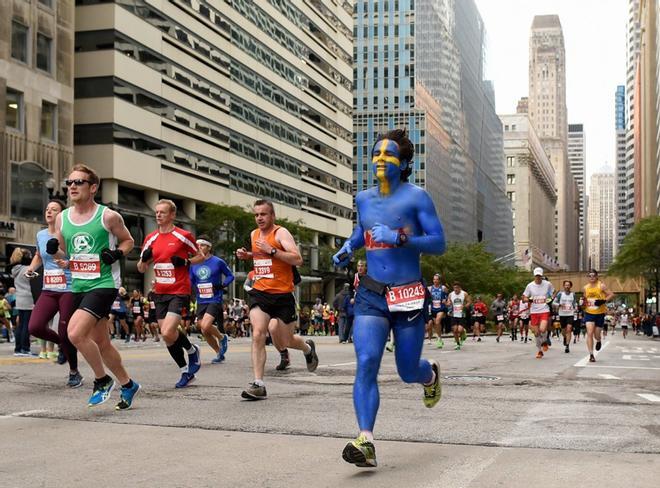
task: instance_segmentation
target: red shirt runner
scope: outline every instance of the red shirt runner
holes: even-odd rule
[[[150,247],[153,252],[153,261],[155,277],[154,293],[159,294],[182,295],[190,295],[191,289],[188,266],[174,267],[170,260],[175,255],[185,259],[189,258],[191,254],[196,254],[199,250],[191,233],[176,226],[170,233],[162,233],[155,231],[146,236],[142,248],[143,252]]]

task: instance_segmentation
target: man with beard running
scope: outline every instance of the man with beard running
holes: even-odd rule
[[[427,288],[431,296],[430,313],[429,321],[427,325],[429,336],[431,339],[432,337],[434,329],[437,335],[436,347],[440,349],[444,346],[444,342],[442,338],[442,322],[447,312],[446,300],[448,296],[448,290],[441,282],[439,273],[433,276],[433,284]]]
[[[156,205],[155,210],[158,229],[146,236],[142,248],[142,253],[137,265],[138,271],[144,273],[152,262],[155,276],[154,297],[156,315],[161,333],[171,356],[181,371],[181,377],[174,387],[183,389],[196,379],[195,374],[201,367],[201,351],[197,345],[192,345],[186,335],[179,330],[183,309],[190,306],[190,287],[189,266],[203,261],[204,257],[200,254],[194,238],[191,233],[174,225],[177,208],[173,201],[161,198]],[[188,364],[184,356],[185,351],[188,355]]]
[[[570,353],[570,344],[574,321],[574,317],[577,311],[577,303],[575,295],[571,290],[572,286],[572,281],[566,279],[563,283],[563,290],[557,293],[553,302],[553,303],[558,309],[559,319],[564,339],[565,353]]]

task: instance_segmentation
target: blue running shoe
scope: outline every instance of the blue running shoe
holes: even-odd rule
[[[184,388],[195,381],[196,378],[194,374],[187,372],[183,372],[179,381],[176,383],[175,388]]]
[[[126,410],[131,408],[133,399],[138,392],[142,387],[136,382],[132,380],[133,386],[128,388],[121,387],[120,400],[116,406],[116,410]]]
[[[216,364],[221,363],[225,359],[221,349],[216,356],[216,357],[211,360],[212,365],[213,364]]]
[[[110,379],[107,382],[100,384],[95,380],[94,385],[93,392],[88,401],[88,407],[94,407],[100,405],[104,403],[108,400],[115,385],[114,380]]]
[[[220,343],[220,352],[223,359],[224,361],[224,356],[227,351],[228,347],[228,338],[227,334],[224,334],[222,339]]]
[[[201,352],[199,346],[195,344],[192,346],[196,349],[194,353],[188,355],[189,362],[188,367],[188,372],[192,375],[198,372],[201,367]]]

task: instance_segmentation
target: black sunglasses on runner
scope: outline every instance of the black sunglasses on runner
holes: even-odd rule
[[[65,184],[68,188],[69,187],[75,184],[77,186],[81,186],[85,183],[91,183],[89,180],[85,179],[67,179],[66,181],[65,179]]]

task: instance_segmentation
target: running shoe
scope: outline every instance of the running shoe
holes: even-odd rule
[[[249,400],[263,400],[267,399],[267,393],[265,385],[259,385],[253,382],[251,382],[245,390],[241,394],[242,398]]]
[[[569,353],[570,352],[569,347],[567,344],[565,348],[565,353]]]
[[[423,385],[424,393],[423,400],[424,404],[427,408],[431,408],[435,406],[439,401],[442,393],[441,389],[440,374],[440,367],[438,363],[434,360],[430,360],[431,367],[435,374],[435,378],[434,382],[430,385]]]
[[[133,400],[135,396],[142,387],[136,382],[132,380],[132,387],[124,388],[126,387],[121,386],[120,400],[114,409],[118,410],[126,410],[131,408]]]
[[[436,342],[436,346],[438,349],[442,349],[444,346],[444,342],[442,338],[438,338],[438,340]]]
[[[347,462],[355,465],[358,467],[377,467],[376,457],[374,444],[368,440],[364,434],[360,434],[354,441],[347,443],[342,453],[342,458]]]
[[[389,352],[393,352],[395,348],[395,345],[393,341],[388,341],[385,348]]]
[[[61,350],[60,350],[57,357],[56,363],[60,365],[66,364],[67,360],[63,351]]]
[[[310,354],[305,354],[305,359],[307,364],[307,368],[309,372],[313,372],[317,369],[319,360],[317,354],[315,350],[315,344],[313,340],[309,339],[305,341],[311,348]]]
[[[482,341],[481,337],[478,337],[477,340],[477,342],[481,342]]]
[[[220,342],[220,351],[223,358],[223,360],[228,348],[228,335],[224,334],[222,339]]]
[[[217,353],[216,357],[211,360],[212,365],[213,364],[216,364],[221,363],[225,359],[223,354],[222,356],[222,350],[221,350]]]
[[[596,362],[595,356],[592,354],[590,354],[589,362]]]
[[[130,336],[127,336],[124,341],[125,343],[129,343],[130,341]]]
[[[430,345],[431,343],[431,339],[427,339],[425,342],[426,345]]]
[[[539,359],[543,358],[544,355],[542,351],[538,351],[536,355],[536,358]]]
[[[456,344],[454,348],[454,350],[460,350],[461,348],[461,344],[459,343],[460,344]]]
[[[83,385],[83,378],[81,374],[78,372],[74,372],[76,373],[71,373],[69,374],[69,378],[67,384],[68,387],[73,388],[77,388]]]
[[[47,358],[50,359],[57,359],[58,357],[58,352],[52,351],[51,352],[47,352]]]
[[[194,344],[193,347],[196,351],[193,353],[189,353],[188,356],[189,362],[188,369],[190,374],[193,375],[199,371],[201,367],[201,353],[200,349],[198,345]]]
[[[288,350],[287,350],[280,352],[280,363],[276,366],[276,370],[281,371],[285,370],[289,367],[290,363],[289,353]]]
[[[496,337],[496,342],[500,343],[498,342],[500,342],[500,337]]]
[[[595,347],[596,351],[600,351],[601,347],[601,341],[597,341]]]
[[[179,381],[175,384],[175,388],[184,388],[188,386],[196,380],[196,378],[194,374],[189,372],[183,372]]]
[[[465,341],[467,338],[467,333],[464,328],[461,334],[461,342],[465,342]]]
[[[88,407],[94,407],[100,405],[106,402],[110,398],[111,393],[115,386],[115,382],[110,377],[105,383],[101,383],[97,380],[94,381],[94,385],[93,392],[88,401]]]
[[[48,355],[46,351],[41,351],[38,356],[39,359],[48,359]]]
[[[547,352],[549,348],[549,346],[547,342],[543,342],[542,344],[543,352]]]

